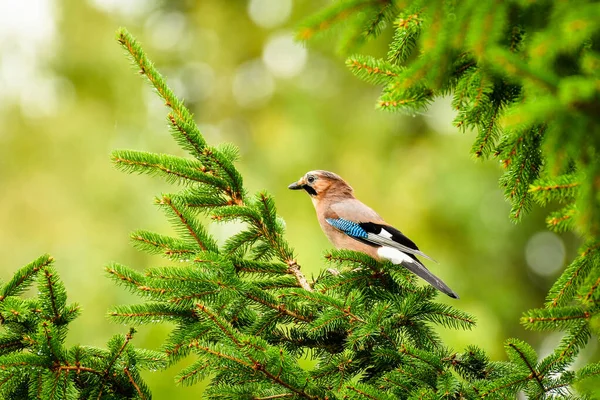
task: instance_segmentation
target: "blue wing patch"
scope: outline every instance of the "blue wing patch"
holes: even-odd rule
[[[344,219],[340,218],[336,219],[330,218],[326,220],[330,225],[339,230],[343,232],[349,236],[354,238],[365,239],[368,237],[368,233],[357,223]]]

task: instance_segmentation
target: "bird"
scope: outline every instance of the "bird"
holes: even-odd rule
[[[422,278],[432,286],[452,298],[458,299],[460,297],[440,279],[430,272],[416,256],[424,257],[435,262],[432,258],[420,251],[416,244],[400,231],[384,221],[379,214],[356,198],[352,187],[337,174],[323,170],[314,170],[308,172],[297,181],[287,187],[292,190],[305,190],[310,197],[315,208],[319,224],[328,239],[336,248],[356,251],[364,253],[378,260],[388,260],[396,265],[400,265]]]

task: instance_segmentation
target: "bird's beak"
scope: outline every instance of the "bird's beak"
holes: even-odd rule
[[[298,190],[303,189],[303,184],[300,183],[300,180],[299,182],[295,182],[289,185],[288,188],[289,189],[294,190]]]

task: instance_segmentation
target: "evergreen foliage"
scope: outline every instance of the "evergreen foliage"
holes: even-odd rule
[[[284,222],[277,215],[273,199],[265,192],[249,195],[234,164],[238,154],[233,146],[212,147],[206,143],[182,102],[176,98],[136,41],[125,29],[117,32],[118,41],[131,56],[134,66],[145,76],[170,109],[167,120],[173,137],[193,158],[185,158],[130,151],[115,151],[112,158],[117,167],[129,172],[152,174],[182,185],[182,191],[157,197],[156,204],[163,210],[179,234],[177,238],[144,231],[133,232],[132,240],[138,248],[180,263],[174,266],[148,268],[143,274],[117,263],[106,267],[110,277],[146,301],[139,304],[115,307],[110,314],[119,323],[144,324],[168,321],[176,325],[162,347],[171,365],[191,353],[197,360],[177,374],[176,381],[187,386],[209,378],[208,398],[257,399],[291,398],[330,399],[453,398],[509,398],[522,391],[533,398],[545,398],[572,392],[572,384],[600,372],[600,364],[588,365],[576,372],[566,371],[591,334],[589,323],[597,308],[574,306],[570,302],[579,289],[560,291],[557,295],[564,306],[531,312],[526,323],[530,328],[564,328],[569,332],[554,353],[541,360],[528,344],[513,338],[505,343],[508,361],[494,362],[474,345],[459,353],[445,347],[433,328],[436,324],[455,329],[472,329],[474,318],[456,308],[435,302],[436,290],[427,286],[418,286],[413,275],[388,263],[378,262],[363,254],[349,251],[334,251],[326,257],[333,266],[310,282],[304,277],[284,236]],[[404,74],[404,68],[387,61],[356,57],[350,64],[366,65],[356,69],[378,83]],[[399,83],[384,92],[391,102],[402,103],[393,96],[411,94],[407,107],[419,107],[428,102],[434,92],[423,84],[402,90]],[[207,222],[243,221],[245,228],[227,239],[220,247],[205,226]],[[324,14],[327,18],[342,19],[364,2],[353,1],[332,10]],[[377,18],[358,18],[368,22],[373,35],[386,19],[392,18],[394,7],[382,9]],[[525,137],[519,150],[539,146],[539,139]],[[298,361],[306,356],[315,361],[314,369],[302,369]],[[541,156],[522,159],[533,166]],[[402,58],[403,50],[399,47],[390,51]],[[390,2],[376,2],[371,5],[383,7]],[[584,263],[589,274],[594,267]]]
[[[397,266],[351,251],[333,251],[325,257],[332,267],[309,281],[303,274],[284,235],[285,225],[277,213],[273,198],[266,191],[250,195],[235,164],[239,154],[233,145],[209,146],[182,101],[176,97],[133,37],[122,28],[116,38],[168,107],[167,121],[172,137],[191,156],[187,158],[129,150],[114,151],[111,157],[116,167],[128,173],[150,174],[181,185],[181,191],[158,196],[155,201],[177,231],[176,237],[140,230],[130,235],[135,248],[166,258],[169,264],[140,271],[115,263],[106,267],[109,277],[142,299],[140,304],[115,306],[108,315],[116,322],[136,325],[167,322],[176,325],[159,352],[135,349],[129,344],[134,332],[111,339],[106,349],[64,345],[68,325],[79,313],[76,305],[67,305],[65,289],[51,265],[52,259],[45,255],[18,271],[12,280],[0,286],[0,396],[11,399],[150,398],[150,393],[138,375],[141,368],[155,369],[174,364],[190,354],[196,360],[177,374],[176,382],[188,386],[209,379],[206,397],[224,399],[451,399],[514,398],[521,392],[529,398],[587,398],[576,391],[578,383],[600,375],[600,362],[574,368],[574,359],[598,331],[600,248],[597,235],[600,227],[598,134],[599,6],[593,2],[508,1],[374,0],[339,0],[308,20],[298,35],[305,40],[338,27],[342,31],[340,50],[345,53],[393,28],[386,59],[357,54],[348,59],[348,66],[359,78],[384,87],[378,106],[384,110],[414,112],[424,108],[437,96],[452,94],[457,126],[477,132],[472,154],[479,158],[498,157],[506,171],[500,182],[512,206],[511,217],[518,222],[534,203],[563,205],[547,217],[550,230],[574,231],[584,238],[581,252],[552,287],[544,307],[526,312],[521,321],[528,329],[565,332],[563,338],[551,354],[541,358],[530,345],[518,339],[505,340],[506,361],[493,361],[475,345],[458,352],[446,347],[434,328],[438,326],[461,330],[474,328],[474,318],[454,307],[436,302],[437,292]],[[206,225],[242,221],[245,227],[220,245]],[[39,295],[30,300],[18,296],[37,279]],[[309,370],[300,364],[305,357],[315,362]]]
[[[78,304],[66,304],[67,297],[65,288],[52,264],[53,257],[44,255],[17,271],[10,281],[0,286],[0,322],[3,328],[0,338],[0,396],[5,399],[150,399],[151,394],[140,376],[140,369],[155,369],[164,367],[166,358],[162,352],[135,349],[130,343],[134,333],[133,328],[128,334],[114,336],[108,343],[107,349],[84,346],[65,347],[64,343],[67,333],[68,324],[78,316],[80,311]],[[19,296],[35,282],[37,286],[38,296],[24,299]]]
[[[580,254],[566,269],[550,290],[545,308],[525,312],[521,322],[526,328],[536,330],[558,330],[566,332],[563,341],[552,355],[538,363],[532,349],[522,342],[507,341],[507,352],[515,367],[507,368],[506,384],[490,381],[489,393],[523,389],[532,398],[570,393],[565,388],[572,382],[598,370],[598,365],[587,366],[576,374],[565,370],[597,329],[600,263],[600,88],[598,84],[600,60],[600,4],[593,1],[558,2],[546,1],[475,1],[457,2],[437,0],[342,0],[333,4],[307,21],[299,34],[300,39],[310,39],[334,28],[341,32],[341,51],[356,50],[364,41],[378,37],[383,29],[373,29],[373,20],[379,27],[387,25],[394,31],[386,59],[356,53],[347,59],[347,66],[358,78],[384,87],[376,106],[385,110],[412,113],[425,107],[436,97],[450,95],[457,114],[454,124],[463,131],[472,130],[477,134],[471,151],[476,158],[498,158],[505,171],[499,182],[512,206],[510,217],[518,222],[533,205],[561,204],[562,208],[550,213],[546,221],[549,229],[558,232],[572,231],[584,238]],[[348,38],[360,38],[349,45]]]

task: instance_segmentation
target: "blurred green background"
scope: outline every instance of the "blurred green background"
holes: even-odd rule
[[[194,1],[122,0],[2,0],[0,8],[0,278],[7,280],[14,270],[47,251],[55,257],[71,301],[81,304],[84,314],[72,324],[68,342],[104,346],[110,336],[128,330],[104,317],[112,305],[139,301],[106,279],[103,266],[114,260],[140,269],[165,263],[158,257],[149,257],[132,249],[127,235],[137,228],[168,234],[173,232],[163,215],[153,205],[153,196],[178,189],[151,177],[123,175],[112,167],[108,157],[112,149],[125,148],[184,155],[171,139],[166,128],[166,109],[129,63],[114,39],[116,27],[125,26],[136,36],[177,93],[191,109],[209,143],[233,142],[240,147],[242,158],[238,165],[251,192],[266,189],[275,196],[280,215],[287,221],[287,236],[308,276],[327,267],[322,255],[330,246],[319,227],[307,195],[287,190],[287,185],[311,169],[328,169],[347,179],[358,196],[440,262],[429,267],[462,296],[460,301],[439,297],[477,316],[478,327],[470,332],[439,330],[447,344],[459,351],[469,344],[481,345],[495,359],[505,359],[502,342],[510,336],[531,342],[543,357],[561,338],[524,331],[518,322],[523,310],[541,306],[549,286],[575,253],[579,241],[571,235],[559,236],[544,230],[545,210],[535,210],[518,225],[513,225],[497,181],[502,171],[494,162],[475,162],[469,154],[473,134],[460,134],[451,125],[453,116],[448,99],[440,99],[422,114],[405,116],[374,110],[378,89],[355,79],[345,68],[343,58],[334,53],[334,37],[305,45],[293,42],[294,32],[300,21],[329,2],[304,0]],[[201,393],[202,386],[174,388],[173,377],[184,363],[168,370],[144,374],[157,399],[194,397]],[[157,349],[171,326],[141,326],[134,345]],[[211,225],[210,229],[222,240],[240,227],[233,225]],[[379,40],[363,50],[374,55],[385,55],[387,40]]]

